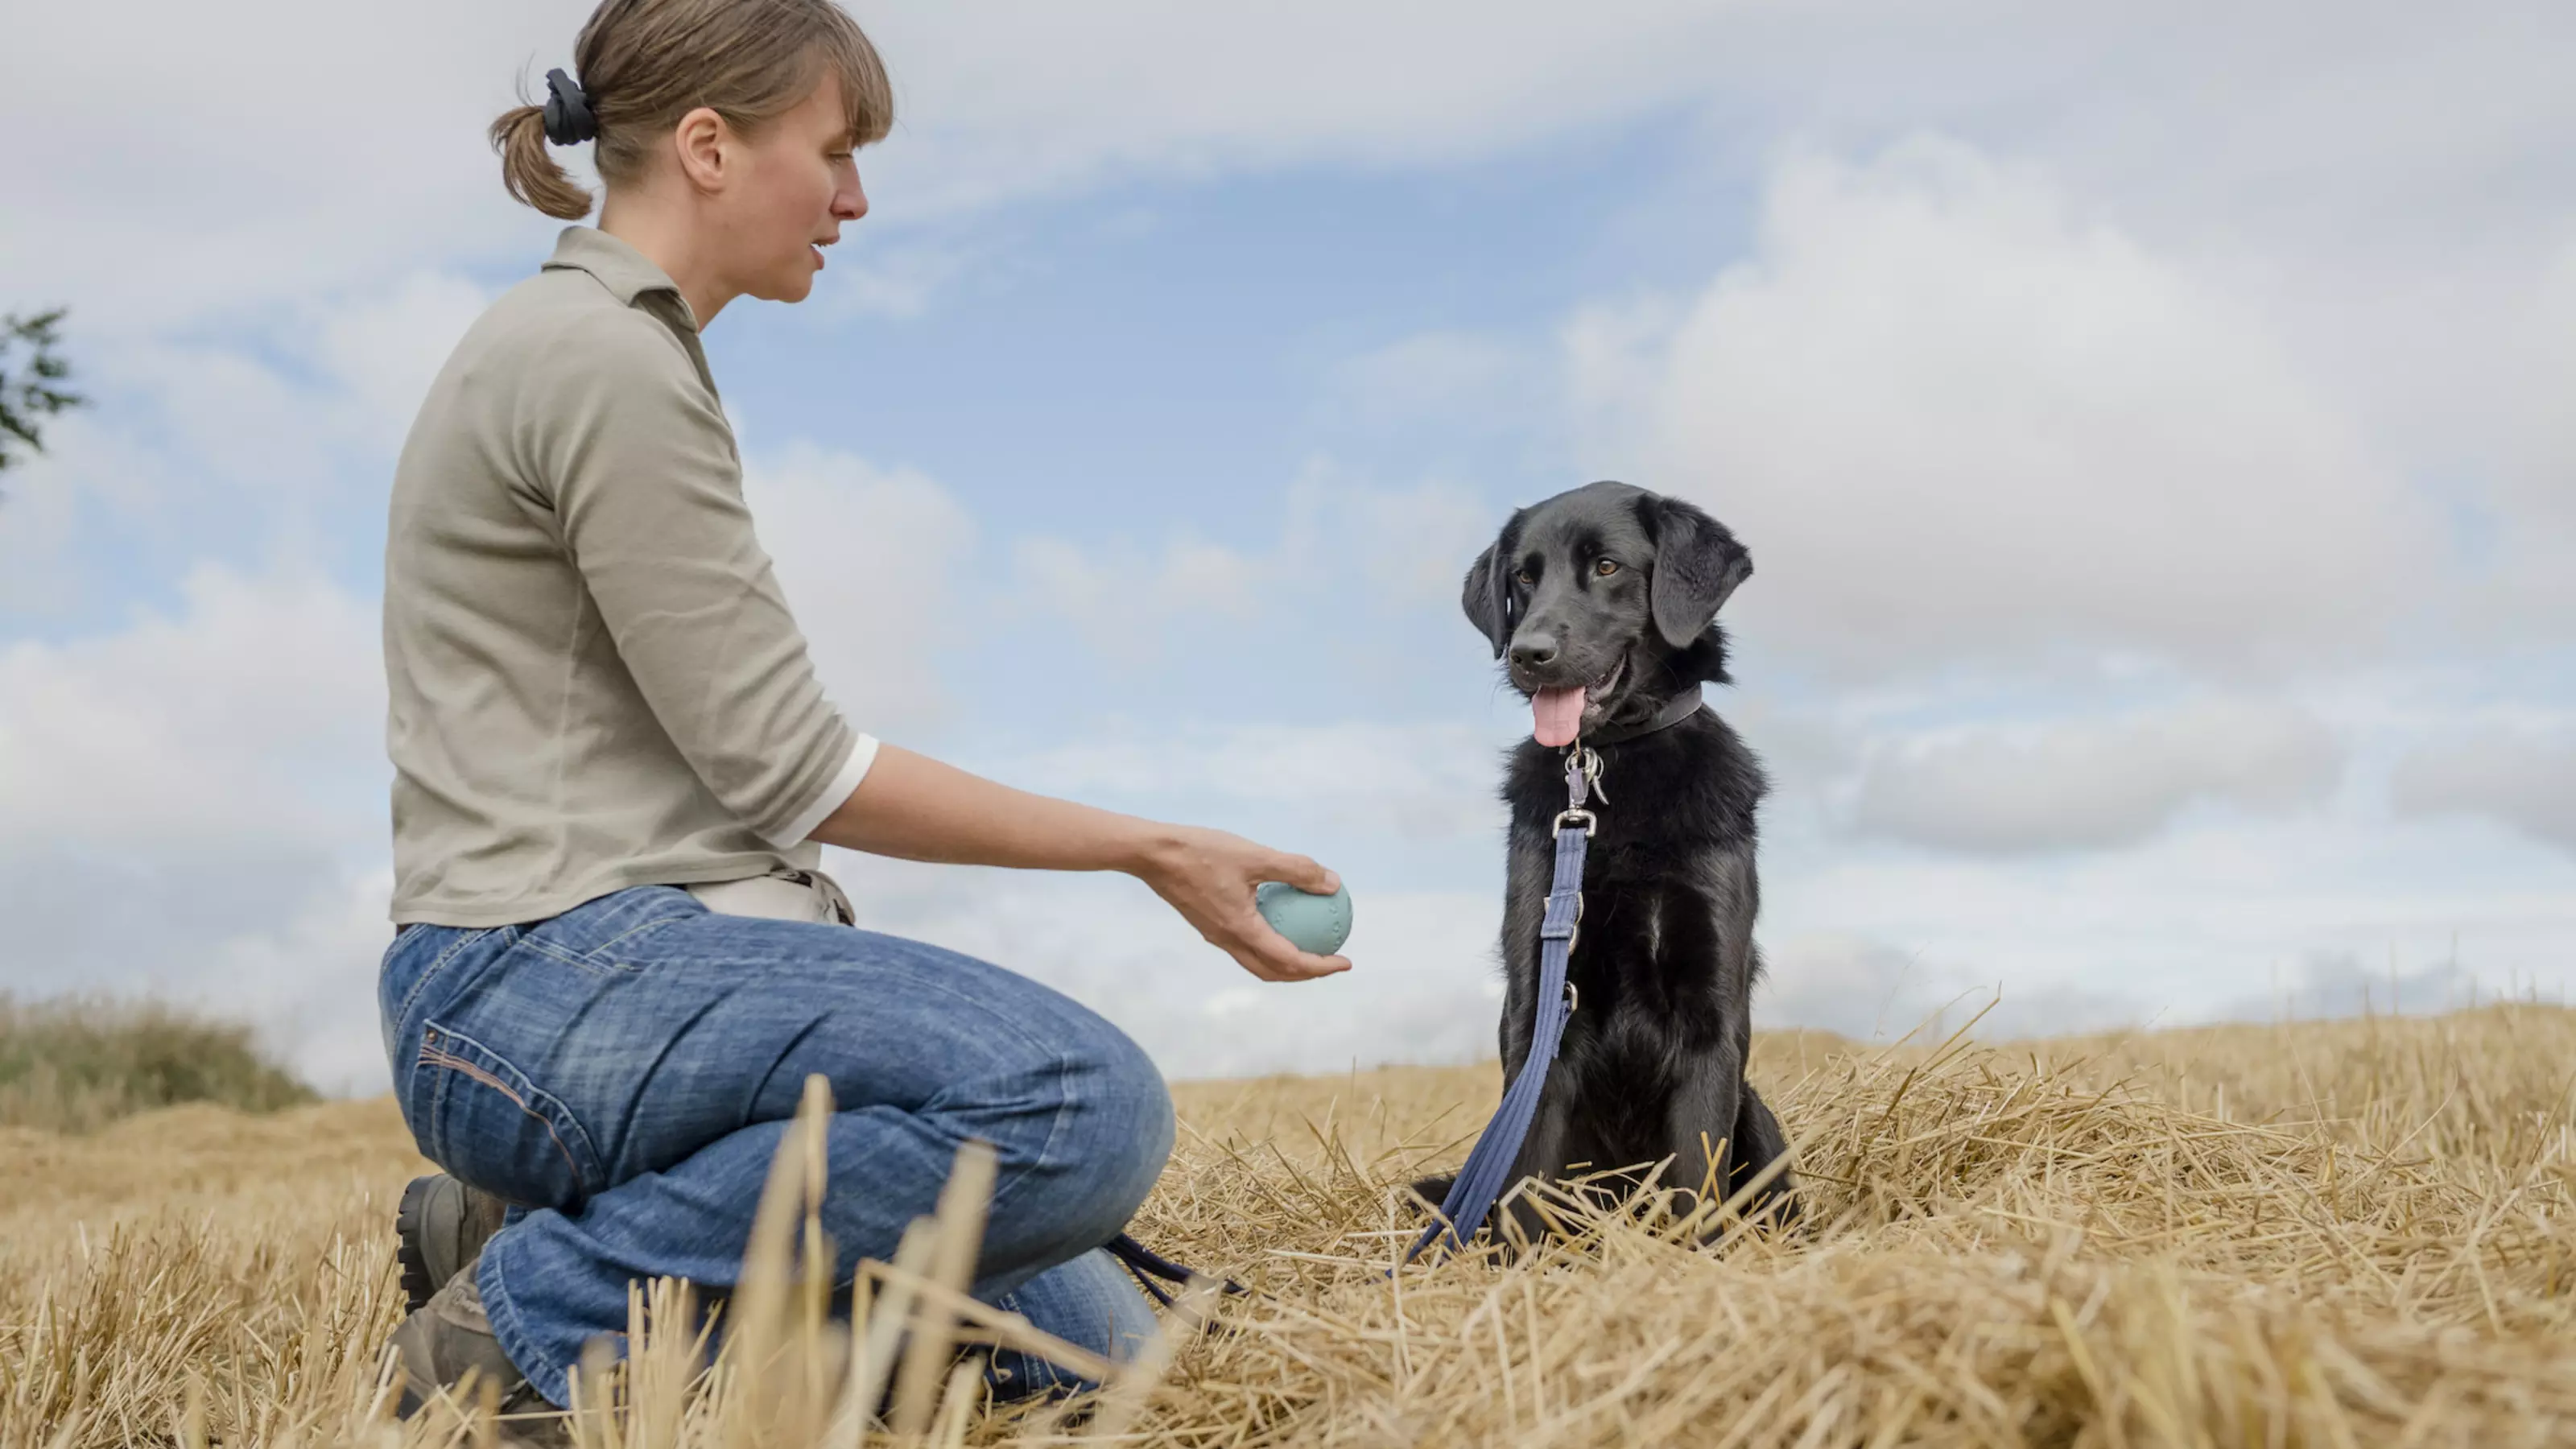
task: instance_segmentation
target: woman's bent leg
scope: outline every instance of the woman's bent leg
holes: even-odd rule
[[[1036,1275],[996,1301],[996,1306],[1024,1315],[1035,1328],[1115,1362],[1131,1361],[1157,1329],[1155,1311],[1127,1269],[1105,1249],[1094,1249]],[[1049,1361],[1009,1350],[996,1350],[987,1375],[999,1398],[1014,1398],[1035,1393],[1093,1388],[1099,1385]]]
[[[477,1270],[486,1308],[504,1348],[542,1393],[561,1403],[565,1372],[590,1336],[623,1331],[628,1281],[670,1274],[718,1291],[732,1284],[765,1175],[810,1072],[831,1081],[838,1109],[828,1129],[832,1184],[822,1209],[845,1282],[860,1257],[889,1258],[905,1223],[932,1208],[961,1143],[976,1137],[995,1145],[998,1177],[973,1292],[989,1303],[1116,1236],[1159,1174],[1173,1135],[1170,1100],[1149,1060],[1115,1028],[1061,994],[996,967],[923,944],[842,928],[710,914],[680,890],[639,887],[531,927],[481,933],[408,932],[388,955],[384,1001],[400,1100],[424,1151],[462,1179],[533,1208],[489,1242]]]

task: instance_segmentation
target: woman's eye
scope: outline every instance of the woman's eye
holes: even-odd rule
[[[1595,571],[1598,576],[1607,577],[1618,572],[1619,566],[1614,560],[1603,558],[1597,562]]]

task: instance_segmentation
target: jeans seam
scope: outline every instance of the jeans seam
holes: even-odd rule
[[[512,1365],[550,1402],[562,1406],[558,1385],[563,1377],[562,1370],[546,1356],[524,1322],[507,1283],[503,1263],[504,1253],[493,1250],[504,1246],[495,1236],[469,1271],[475,1272],[486,1316]]]
[[[436,1023],[425,1024],[417,1063],[451,1070],[495,1090],[544,1127],[564,1161],[576,1191],[585,1197],[593,1191],[592,1174],[585,1172],[552,1116],[536,1108],[528,1098],[491,1070],[470,1059],[440,1049],[437,1043],[441,1036],[461,1042],[508,1066],[524,1078],[525,1072],[473,1038]],[[579,1123],[560,1101],[530,1082],[529,1091],[545,1099],[579,1132]],[[585,1155],[596,1162],[597,1153],[584,1132]]]
[[[469,946],[495,934],[518,929],[514,927],[485,927],[466,932],[448,944],[412,984],[395,1016],[396,1024],[408,1020],[419,999],[431,982],[441,975],[454,958]]]
[[[1003,1207],[1011,1189],[1029,1181],[1041,1179],[1047,1168],[1052,1150],[1063,1133],[1068,1119],[1078,1106],[1068,1085],[1072,1063],[1068,1056],[1060,1052],[1053,1054],[1052,1063],[1057,1105],[1052,1113],[1048,1133],[1027,1169],[1011,1182],[997,1182],[991,1201],[991,1210],[997,1212]]]
[[[559,963],[579,969],[594,969],[600,964],[568,951],[535,935],[518,942],[519,947]]]
[[[622,971],[636,971],[644,968],[611,960],[600,960],[601,954],[645,931],[652,930],[689,917],[690,912],[678,911],[640,922],[591,948],[585,955],[592,964],[604,965]]]

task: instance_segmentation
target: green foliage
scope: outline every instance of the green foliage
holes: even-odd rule
[[[57,308],[30,316],[0,315],[0,472],[19,461],[17,450],[40,454],[43,448],[39,419],[86,404],[87,399],[65,388],[71,366],[54,350],[60,342],[56,330],[67,309]],[[24,350],[28,357],[24,363],[15,362],[12,355]]]
[[[139,1111],[186,1102],[211,1102],[250,1111],[266,1111],[316,1100],[318,1095],[257,1049],[248,1026],[205,1019],[160,1003],[83,999],[21,1003],[0,994],[0,1126],[27,1126],[59,1131],[84,1132]]]

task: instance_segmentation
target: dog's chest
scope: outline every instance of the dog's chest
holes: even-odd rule
[[[1662,872],[1628,879],[1605,871],[1605,878],[1586,881],[1583,915],[1567,974],[1577,993],[1576,1022],[1614,1048],[1633,1045],[1635,1053],[1660,1058],[1669,1056],[1671,1046],[1713,1040],[1723,1024],[1716,1009],[1718,956],[1711,905],[1694,884]]]

